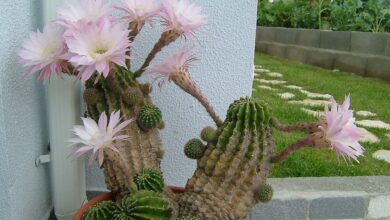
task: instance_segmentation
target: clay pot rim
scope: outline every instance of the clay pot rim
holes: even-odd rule
[[[113,198],[113,194],[112,196],[111,192],[105,192],[107,193],[103,193],[93,198],[79,208],[74,217],[73,220],[82,220],[82,216],[83,216],[86,210],[98,203],[103,201],[112,200]],[[184,187],[172,186],[167,186],[175,193],[181,193],[185,192],[185,188]]]

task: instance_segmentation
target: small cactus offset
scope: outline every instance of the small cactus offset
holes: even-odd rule
[[[153,191],[141,190],[124,197],[119,203],[118,201],[117,208],[114,212],[112,220],[169,220],[171,216],[171,211],[167,202],[162,194]]]
[[[184,148],[184,152],[187,157],[191,159],[200,159],[203,155],[204,152],[206,148],[202,141],[198,139],[191,139],[191,140],[187,142]]]
[[[158,107],[152,106],[144,106],[139,113],[138,118],[138,122],[141,128],[145,129],[149,129],[157,127],[160,123],[162,119],[162,115],[160,110]]]
[[[201,136],[202,140],[207,141],[205,142],[211,143],[217,140],[217,131],[213,128],[209,126],[210,127],[205,127],[201,132]]]
[[[99,100],[101,95],[100,95],[98,90],[93,88],[88,88],[84,90],[83,97],[85,102],[89,105],[93,105],[97,103],[98,103]]]
[[[84,215],[83,216],[83,220],[103,220],[112,219],[113,217],[114,212],[116,208],[116,206],[114,202],[110,201],[103,201],[88,209]]]
[[[273,195],[273,188],[268,184],[264,184],[266,185],[261,186],[258,192],[258,200],[263,203],[267,203],[268,202],[272,199]]]
[[[134,181],[137,186],[138,190],[148,190],[161,193],[164,191],[164,181],[163,176],[160,170],[146,168],[134,176]]]

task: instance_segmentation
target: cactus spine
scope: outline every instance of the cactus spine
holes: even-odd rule
[[[258,200],[261,202],[265,203],[269,202],[272,198],[273,194],[273,189],[270,185],[266,184],[262,186],[261,186],[258,192]]]
[[[270,124],[271,118],[271,114],[265,103],[249,98],[242,98],[233,103],[230,107],[228,111],[226,120],[219,129],[218,139],[215,147],[208,147],[204,154],[198,163],[198,167],[193,176],[187,183],[185,192],[179,202],[180,206],[179,213],[180,216],[194,216],[200,219],[213,219],[217,220],[226,219],[244,219],[249,211],[256,203],[256,193],[265,182],[271,168],[271,159],[274,153],[274,143],[272,135],[272,129]]]
[[[138,190],[148,190],[162,193],[164,190],[164,180],[161,171],[155,169],[145,168],[139,173],[134,177],[134,181],[137,186]]]
[[[141,128],[145,129],[145,130],[157,127],[160,124],[162,117],[160,109],[154,106],[149,106],[147,105],[142,108],[138,116],[138,122]]]

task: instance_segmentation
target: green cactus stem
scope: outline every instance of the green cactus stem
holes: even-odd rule
[[[145,130],[157,127],[159,123],[160,123],[162,119],[162,115],[160,110],[158,107],[152,106],[144,106],[139,113],[138,118],[138,124],[139,124],[141,128],[145,129]]]
[[[134,181],[137,186],[138,190],[148,190],[162,193],[164,190],[164,181],[162,173],[159,170],[155,169],[146,168],[134,176]]]
[[[191,139],[191,140],[187,142],[184,148],[184,152],[187,157],[191,159],[200,159],[203,155],[206,148],[202,141],[198,139]]]
[[[111,219],[113,218],[113,214],[116,208],[116,206],[114,202],[110,201],[103,201],[89,208],[83,216],[83,220],[104,220]]]
[[[145,190],[141,190],[124,197],[119,203],[118,201],[117,208],[114,212],[112,220],[169,220],[171,216],[171,212],[169,208],[168,202],[165,200],[163,195],[159,193]]]
[[[209,126],[207,127],[206,127],[201,131],[201,135],[200,135],[202,139],[203,140],[209,143],[212,143],[217,140],[217,133],[216,129],[213,128]]]
[[[261,186],[258,192],[258,201],[263,202],[261,203],[265,203],[269,202],[272,199],[273,195],[273,188],[268,184],[264,184],[266,185]]]

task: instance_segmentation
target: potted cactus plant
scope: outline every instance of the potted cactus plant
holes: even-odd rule
[[[231,104],[223,121],[190,76],[190,67],[196,59],[187,46],[169,56],[162,63],[150,64],[157,53],[180,38],[190,39],[207,21],[200,7],[186,0],[162,0],[159,5],[153,0],[123,0],[113,6],[103,0],[75,0],[65,4],[58,9],[59,18],[45,27],[43,31],[32,33],[24,42],[19,55],[29,74],[38,73],[39,80],[49,80],[52,74],[69,74],[86,85],[83,95],[87,110],[86,116],[82,118],[84,126],[74,126],[74,138],[68,139],[73,148],[71,156],[89,155],[90,163],[97,161],[104,173],[107,186],[111,193],[99,197],[86,207],[82,208],[76,219],[188,219],[244,219],[255,204],[269,202],[274,191],[266,182],[274,164],[283,161],[290,153],[303,147],[331,148],[340,156],[354,159],[363,154],[364,149],[358,142],[362,135],[354,124],[353,114],[349,107],[349,96],[341,106],[332,99],[331,109],[326,108],[326,117],[316,122],[296,125],[280,125],[265,102],[248,97],[240,98]],[[143,75],[149,75],[156,79],[160,88],[167,82],[172,82],[199,101],[205,108],[215,123],[214,128],[207,124],[200,134],[200,138],[189,140],[183,149],[186,156],[197,161],[197,169],[183,189],[165,186],[159,163],[163,158],[163,148],[158,131],[164,128],[163,113],[154,105],[150,96],[152,85],[139,83],[139,77]],[[130,64],[132,44],[145,25],[149,25],[159,20],[165,28],[160,38],[146,58],[141,68],[132,71]],[[273,133],[275,129],[287,132],[294,131],[307,131],[307,136],[281,152],[275,152]],[[113,10],[122,11],[121,16],[110,16]]]

